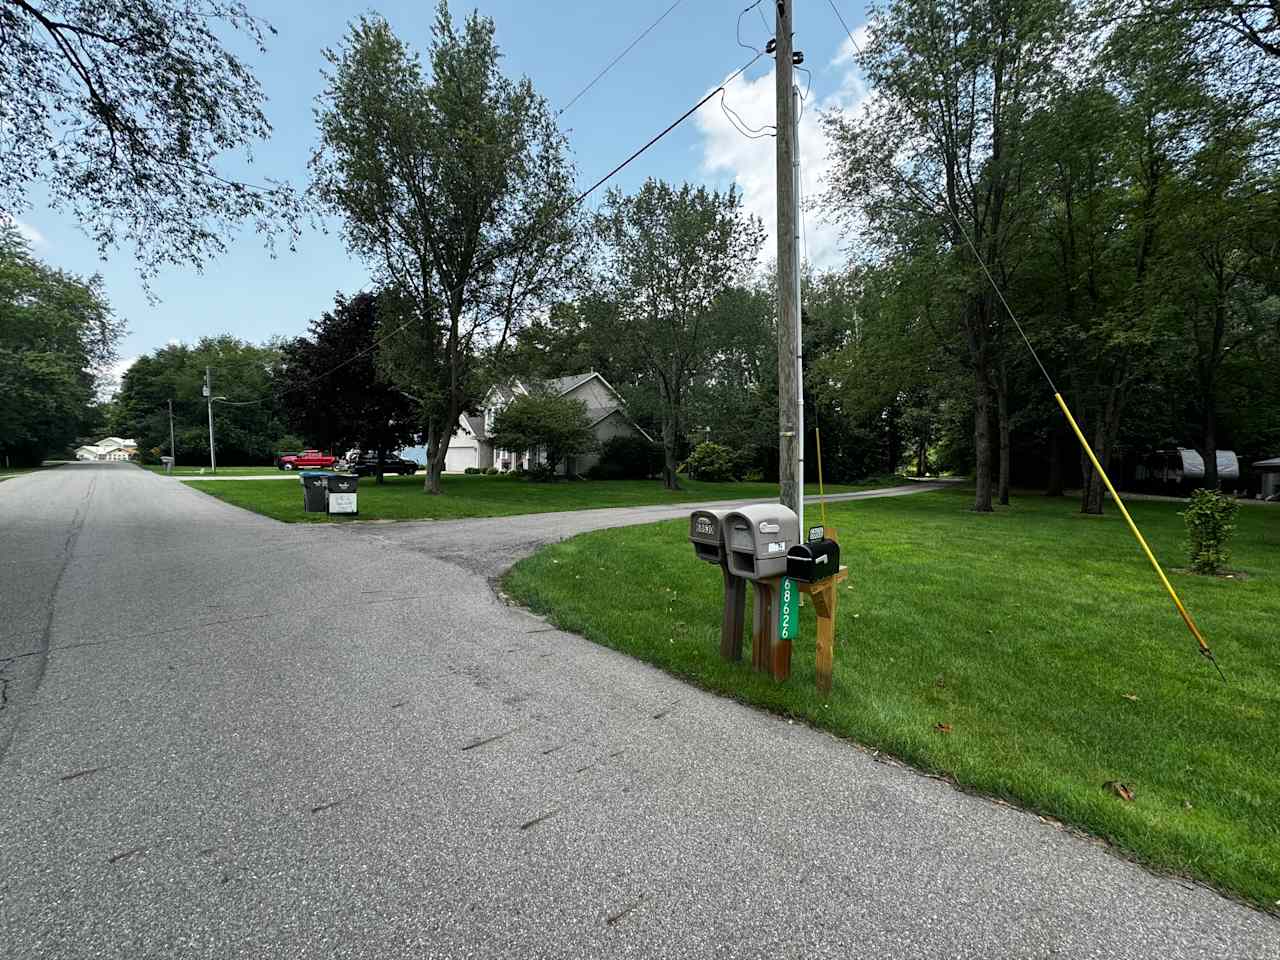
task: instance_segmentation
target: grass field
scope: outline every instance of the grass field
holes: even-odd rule
[[[262,475],[282,473],[273,463],[260,466],[232,466],[228,467],[218,466],[216,476],[239,476]],[[203,466],[174,466],[173,476],[189,477],[210,474],[207,464]],[[143,469],[159,474],[164,474],[164,469],[162,465],[149,465],[141,465]]]
[[[512,477],[443,476],[441,497],[423,494],[423,476],[412,477],[388,477],[380,488],[371,478],[361,478],[358,494],[359,519],[446,519],[501,516],[546,512],[743,498],[777,499],[778,487],[773,483],[710,483],[681,480],[682,491],[667,492],[659,481],[586,481],[538,483]],[[190,485],[229,503],[287,522],[327,522],[330,518],[323,514],[305,514],[302,509],[302,493],[298,484],[257,481],[188,481]],[[830,488],[832,492],[860,489],[854,486]]]
[[[972,492],[951,491],[839,505],[829,511],[852,576],[840,595],[834,692],[822,698],[814,687],[812,607],[805,606],[791,680],[781,685],[751,671],[750,662],[726,664],[717,655],[721,585],[719,571],[694,559],[683,521],[591,533],[554,545],[519,563],[507,576],[505,590],[560,626],[640,658],[715,691],[798,718],[952,778],[966,788],[1008,799],[1106,838],[1141,861],[1201,879],[1275,911],[1280,892],[1280,508],[1245,506],[1239,513],[1233,563],[1244,575],[1229,580],[1170,573],[1210,642],[1230,682],[1225,685],[1202,657],[1113,508],[1104,519],[1078,517],[1074,502],[1028,496],[990,516],[967,511]],[[1131,509],[1164,563],[1185,567],[1178,503],[1135,502]],[[1134,791],[1129,803],[1103,787],[1119,780]]]

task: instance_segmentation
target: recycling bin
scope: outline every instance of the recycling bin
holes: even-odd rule
[[[328,479],[334,475],[332,471],[314,470],[300,471],[299,477],[304,493],[304,512],[326,512],[328,508]]]
[[[358,513],[357,502],[358,476],[354,474],[331,474],[326,477],[327,497],[327,507],[329,515],[337,515],[341,514],[354,515]]]

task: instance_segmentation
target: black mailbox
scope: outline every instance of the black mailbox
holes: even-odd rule
[[[792,579],[805,582],[817,582],[826,579],[838,573],[840,564],[839,543],[825,538],[797,545],[789,549],[786,558],[786,575]]]

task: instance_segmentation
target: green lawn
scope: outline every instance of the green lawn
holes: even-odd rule
[[[381,519],[400,520],[487,517],[600,508],[747,498],[776,499],[779,487],[774,483],[710,483],[682,480],[682,491],[667,492],[659,481],[586,481],[538,483],[512,477],[446,476],[442,478],[443,495],[433,496],[423,493],[423,476],[411,477],[389,477],[381,488],[370,478],[361,478],[358,495],[359,520]],[[238,506],[287,522],[329,521],[325,514],[303,514],[300,484],[262,481],[187,481],[195,488]],[[856,486],[829,487],[831,492],[854,490]],[[816,486],[807,490],[816,494]]]
[[[815,691],[812,608],[805,606],[791,680],[780,686],[744,664],[725,664],[717,655],[721,585],[719,571],[694,559],[682,521],[586,534],[547,548],[517,565],[506,577],[506,591],[563,627],[647,661],[710,689],[799,718],[954,779],[967,788],[1007,799],[1090,831],[1151,865],[1196,877],[1275,910],[1280,891],[1280,508],[1244,506],[1239,513],[1233,563],[1248,579],[1211,579],[1174,571],[1170,576],[1207,636],[1228,678],[1225,685],[1202,657],[1114,509],[1103,519],[1078,517],[1073,502],[1029,495],[991,516],[970,513],[971,492],[949,491],[839,505],[829,511],[852,576],[840,593],[834,690],[825,699]],[[1178,503],[1134,502],[1131,509],[1163,563],[1185,566]],[[1136,798],[1128,803],[1103,788],[1109,780],[1130,785]]]
[[[219,466],[216,472],[216,476],[249,476],[282,473],[273,463],[260,466],[233,466],[227,467]],[[198,466],[189,466],[175,465],[173,472],[173,476],[198,476],[210,473],[208,465]],[[164,474],[163,465],[141,465],[143,469],[160,474]]]

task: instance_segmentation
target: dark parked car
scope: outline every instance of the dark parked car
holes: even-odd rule
[[[391,474],[412,475],[420,469],[420,465],[415,461],[388,454],[384,457],[383,468],[384,474]],[[347,470],[359,476],[376,476],[378,462],[376,453],[369,452],[361,454],[356,460],[348,461]]]

